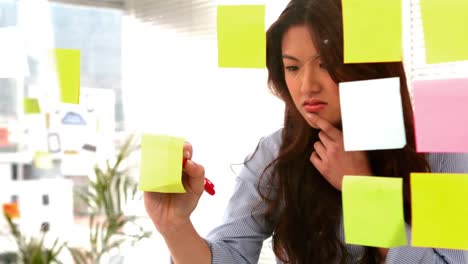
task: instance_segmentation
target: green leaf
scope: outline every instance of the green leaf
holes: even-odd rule
[[[80,249],[76,248],[67,247],[71,254],[75,264],[85,264],[89,263],[87,260],[87,256]]]
[[[102,256],[114,248],[118,248],[126,241],[133,243],[149,236],[153,232],[146,232],[142,227],[137,224],[138,217],[134,216],[125,216],[123,210],[124,206],[128,205],[129,198],[134,199],[138,193],[138,184],[130,175],[129,165],[125,161],[130,156],[133,151],[139,149],[135,145],[135,137],[132,135],[126,139],[114,161],[107,160],[102,168],[97,165],[94,168],[95,179],[89,183],[88,189],[78,197],[85,200],[87,205],[93,210],[89,222],[90,232],[89,237],[91,246],[91,250],[82,250],[80,255],[75,252],[74,260],[78,263],[77,259],[84,259],[92,263],[97,263]],[[133,235],[125,234],[124,229],[126,225],[135,225],[139,228]]]

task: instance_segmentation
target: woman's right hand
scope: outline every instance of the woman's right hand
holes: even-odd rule
[[[176,231],[179,227],[191,222],[190,221],[190,216],[196,207],[201,196],[204,190],[204,167],[192,161],[191,159],[193,151],[191,144],[185,142],[183,149],[184,157],[187,161],[183,169],[182,180],[186,193],[168,193],[144,192],[144,201],[146,210],[158,231],[164,236],[166,233]]]

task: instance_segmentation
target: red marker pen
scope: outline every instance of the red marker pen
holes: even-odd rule
[[[205,176],[204,181],[204,189],[208,194],[213,195],[215,194],[214,184],[207,178]],[[183,167],[185,167],[187,160],[186,158],[183,158]]]
[[[204,179],[205,181],[204,186],[204,190],[211,195],[214,195],[215,193],[214,185],[209,179],[205,177]]]

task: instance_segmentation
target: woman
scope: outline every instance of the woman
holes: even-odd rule
[[[273,235],[274,250],[279,262],[288,263],[413,263],[466,263],[462,251],[422,248],[403,247],[391,249],[366,247],[344,244],[341,201],[341,183],[344,175],[371,175],[404,177],[405,218],[407,223],[407,235],[411,232],[410,213],[409,172],[443,171],[449,163],[456,166],[459,156],[437,155],[424,156],[415,152],[414,134],[411,105],[402,63],[343,64],[343,48],[341,10],[341,0],[293,0],[267,33],[267,66],[269,73],[269,83],[273,92],[286,103],[284,128],[261,140],[256,150],[245,163],[238,177],[234,193],[228,206],[224,224],[213,230],[206,239],[200,237],[190,221],[190,216],[203,192],[204,168],[189,159],[184,169],[184,181],[187,193],[177,194],[145,193],[145,203],[147,211],[159,232],[163,235],[175,263],[257,263],[263,240]],[[339,82],[382,78],[400,77],[402,99],[407,140],[407,147],[397,150],[344,152],[338,86]],[[188,142],[184,147],[186,158],[190,159],[192,148]],[[450,167],[452,172],[466,169],[461,167]]]

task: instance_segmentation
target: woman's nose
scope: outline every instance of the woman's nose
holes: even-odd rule
[[[305,93],[316,93],[321,91],[320,79],[318,74],[317,71],[310,66],[306,65],[302,70],[300,78],[302,79],[301,90]]]

